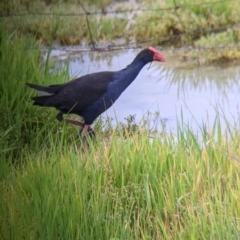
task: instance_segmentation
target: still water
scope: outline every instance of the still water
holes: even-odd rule
[[[201,125],[205,124],[211,128],[213,124],[217,114],[220,116],[222,127],[226,127],[226,121],[232,124],[239,121],[239,107],[240,97],[239,93],[240,87],[240,67],[236,66],[206,66],[202,67],[196,66],[191,67],[187,64],[180,66],[179,61],[173,54],[162,52],[166,59],[166,63],[160,63],[158,62],[146,65],[135,80],[125,91],[116,102],[103,116],[107,116],[113,118],[112,123],[121,122],[126,122],[125,118],[134,114],[138,123],[142,118],[147,116],[148,112],[153,113],[159,112],[158,125],[158,129],[161,131],[163,121],[167,131],[175,132],[178,120],[182,122],[181,124],[190,126],[194,130],[198,130]],[[123,50],[125,51],[108,52],[78,53],[77,58],[70,58],[69,63],[70,76],[74,77],[100,71],[112,71],[119,70],[127,66],[134,58],[140,50]]]

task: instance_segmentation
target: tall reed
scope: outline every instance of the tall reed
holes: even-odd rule
[[[0,74],[1,78],[0,85],[0,113],[0,149],[1,157],[9,155],[12,159],[21,155],[25,148],[31,148],[34,150],[41,146],[48,146],[49,144],[48,137],[49,131],[57,132],[59,128],[58,122],[54,120],[54,112],[44,108],[32,107],[31,94],[32,90],[26,87],[25,83],[28,82],[39,84],[52,84],[58,82],[64,82],[68,76],[68,69],[57,70],[51,69],[51,65],[48,60],[43,66],[40,56],[39,48],[38,47],[33,40],[25,37],[20,39],[13,34],[10,36],[5,34],[4,30],[1,31],[0,56]]]

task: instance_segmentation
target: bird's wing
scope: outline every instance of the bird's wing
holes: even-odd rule
[[[100,72],[98,73],[89,74],[73,80],[69,82],[62,88],[60,90],[54,97],[49,98],[49,105],[54,106],[58,109],[67,112],[74,108],[74,112],[82,111],[84,109],[90,106],[99,99],[107,92],[108,86],[114,79],[114,72]]]

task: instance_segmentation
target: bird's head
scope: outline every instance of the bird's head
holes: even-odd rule
[[[143,50],[137,55],[136,59],[137,59],[144,62],[144,63],[148,63],[154,61],[165,62],[165,59],[161,53],[156,50],[156,49],[152,47],[149,47]]]

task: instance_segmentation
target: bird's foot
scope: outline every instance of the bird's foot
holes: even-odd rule
[[[80,131],[79,134],[81,137],[88,136],[92,137],[91,138],[96,136],[94,131],[93,130],[90,125],[86,125],[86,123]]]
[[[56,116],[57,120],[61,122],[64,120],[63,115],[62,111],[61,113],[60,111]]]

